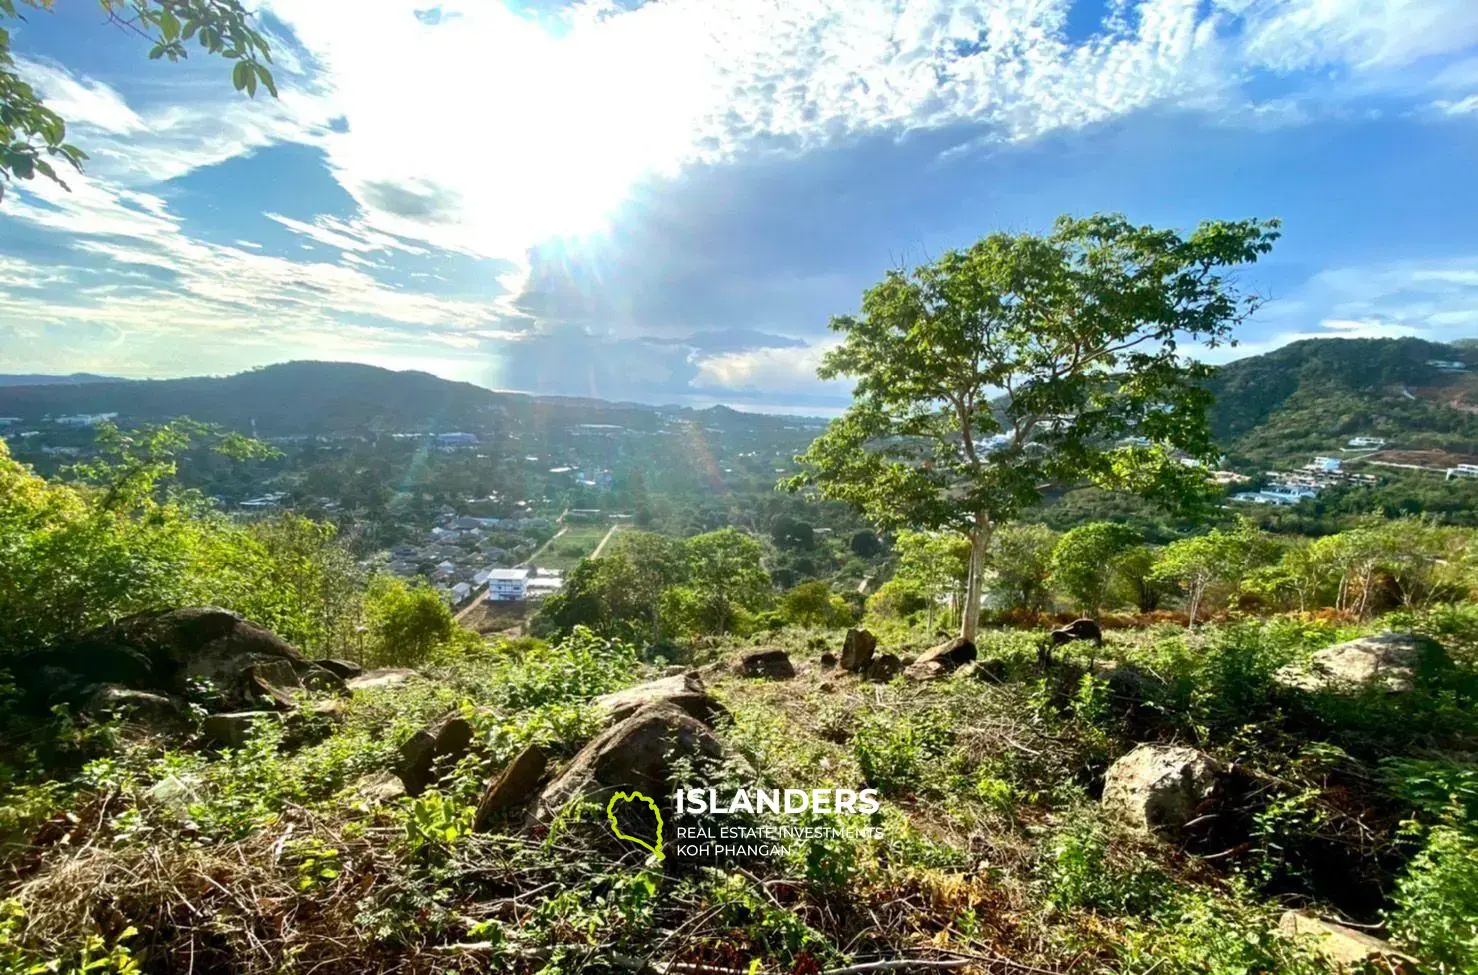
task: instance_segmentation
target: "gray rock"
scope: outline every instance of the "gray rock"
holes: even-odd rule
[[[877,646],[877,638],[866,629],[852,628],[846,632],[842,651],[840,665],[843,670],[860,673],[865,672],[873,657]]]
[[[202,732],[206,739],[224,747],[237,748],[245,744],[252,732],[258,720],[279,721],[283,718],[281,712],[256,710],[252,711],[230,712],[208,715],[202,725]]]
[[[85,713],[98,716],[109,715],[159,722],[176,722],[186,714],[186,707],[181,700],[166,695],[133,689],[109,684],[98,688],[88,696],[81,709]]]
[[[497,816],[520,805],[534,795],[547,767],[548,759],[543,749],[536,745],[530,745],[517,754],[502,771],[489,782],[481,797],[475,813],[473,829],[477,831],[485,831]]]
[[[364,672],[359,676],[346,681],[346,688],[352,692],[381,689],[399,686],[419,676],[415,670],[400,668],[381,668]]]
[[[1287,687],[1313,692],[1330,691],[1336,692],[1378,688],[1394,693],[1412,691],[1423,671],[1444,665],[1447,657],[1442,647],[1431,639],[1413,634],[1388,631],[1380,634],[1360,638],[1316,651],[1306,666],[1290,665],[1279,670],[1276,676],[1277,681]]]
[[[453,711],[435,720],[409,738],[399,749],[399,758],[395,771],[405,785],[406,793],[412,796],[420,796],[435,779],[436,763],[454,763],[466,755],[471,742],[473,731],[471,724],[459,711]]]
[[[1366,933],[1295,910],[1290,910],[1281,915],[1279,931],[1290,938],[1305,939],[1316,953],[1336,968],[1342,970],[1364,970],[1369,963],[1377,963],[1381,970],[1397,970],[1417,961],[1404,954],[1385,941]]]
[[[976,659],[977,651],[973,642],[962,637],[956,637],[925,652],[906,668],[906,675],[912,680],[928,680],[941,677]]]
[[[887,682],[903,670],[904,666],[900,658],[891,653],[884,653],[873,658],[867,668],[865,675],[867,680],[878,682]]]
[[[786,651],[778,648],[772,648],[745,653],[732,664],[735,672],[744,676],[755,678],[789,679],[794,677],[796,672]]]
[[[1148,832],[1179,829],[1196,817],[1201,806],[1215,794],[1221,772],[1219,765],[1204,753],[1189,747],[1142,744],[1114,762],[1107,773],[1102,799],[1104,809],[1131,827]]]
[[[345,660],[333,658],[326,658],[313,661],[320,667],[345,681],[361,676],[365,670],[360,664]]]
[[[596,698],[593,703],[595,707],[605,712],[609,723],[616,723],[626,719],[646,704],[661,703],[673,704],[698,721],[710,727],[718,720],[728,716],[727,710],[707,693],[705,684],[696,672],[689,671],[630,687]]]
[[[407,795],[404,784],[398,776],[388,770],[363,775],[355,784],[355,791],[364,798],[372,802],[389,802]]]
[[[675,760],[721,762],[728,756],[724,747],[707,727],[670,703],[649,704],[589,742],[539,795],[534,818],[546,822],[573,800],[590,800],[603,803],[615,792],[637,790],[659,802],[671,793],[670,773]]]
[[[150,788],[145,794],[148,800],[181,815],[187,812],[190,805],[198,802],[200,781],[196,776],[190,775],[178,776],[171,774],[162,779]]]

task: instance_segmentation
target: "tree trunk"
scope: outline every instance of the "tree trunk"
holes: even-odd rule
[[[974,642],[977,631],[982,598],[982,589],[985,555],[990,541],[992,525],[984,512],[976,514],[975,527],[971,534],[971,550],[967,586],[962,610],[961,637]]]

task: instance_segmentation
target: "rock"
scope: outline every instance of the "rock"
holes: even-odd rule
[[[168,696],[109,684],[99,687],[88,696],[81,709],[85,713],[99,716],[108,715],[136,718],[149,721],[175,722],[186,714],[186,708],[182,701]]]
[[[1102,646],[1102,634],[1100,626],[1096,621],[1086,617],[1077,619],[1062,627],[1051,631],[1050,636],[1053,646],[1060,646],[1078,640],[1092,641],[1097,646]]]
[[[184,696],[204,685],[215,698],[215,706],[228,710],[254,706],[261,673],[270,673],[275,681],[300,687],[307,676],[326,684],[339,680],[275,634],[230,611],[214,607],[191,607],[136,614],[99,628],[58,647],[27,654],[18,660],[15,672],[24,689],[41,701],[76,704],[96,685],[105,684],[167,696]]]
[[[199,777],[191,775],[178,776],[171,773],[158,782],[145,793],[148,800],[181,815],[187,812],[190,805],[198,802]]]
[[[1148,671],[1133,664],[1109,660],[1097,662],[1094,671],[1095,675],[1106,681],[1110,696],[1114,701],[1132,708],[1155,698],[1166,690],[1165,682]]]
[[[842,669],[853,672],[865,672],[873,657],[877,646],[877,638],[866,629],[852,628],[846,632],[840,663]]]
[[[1337,968],[1348,970],[1364,970],[1368,963],[1383,963],[1379,970],[1394,970],[1389,963],[1415,963],[1415,959],[1399,951],[1387,942],[1369,934],[1295,910],[1290,910],[1281,915],[1279,931],[1290,938],[1306,937],[1317,954]]]
[[[399,686],[417,677],[418,673],[414,670],[401,668],[381,668],[363,672],[360,676],[347,680],[345,687],[351,692],[380,689]]]
[[[595,698],[594,705],[605,712],[610,723],[619,722],[629,717],[642,707],[652,703],[671,703],[705,725],[712,727],[715,721],[728,716],[727,710],[707,693],[705,685],[697,673],[688,671],[683,673],[638,685]]]
[[[828,651],[822,653],[819,661],[822,667],[829,668],[837,666],[838,662],[838,657],[833,653]]]
[[[345,681],[361,676],[365,670],[360,664],[345,660],[333,658],[325,658],[314,661],[319,666]]]
[[[1380,634],[1360,638],[1316,651],[1306,666],[1290,665],[1279,670],[1276,676],[1278,682],[1289,687],[1312,692],[1358,690],[1364,688],[1379,688],[1393,693],[1408,692],[1414,689],[1421,673],[1443,666],[1447,657],[1441,645],[1428,638],[1413,634],[1388,631]]]
[[[1196,816],[1201,805],[1213,796],[1222,770],[1209,756],[1189,747],[1147,744],[1140,745],[1114,762],[1107,773],[1102,799],[1103,808],[1134,828],[1145,831],[1174,830],[1183,826]]]
[[[952,673],[953,680],[974,680],[995,683],[1001,683],[1005,680],[1007,673],[1007,667],[1004,661],[996,659],[982,661],[978,660],[963,664]]]
[[[257,672],[254,666],[246,676],[247,702],[258,707],[281,711],[290,711],[295,709],[297,705],[290,693]]]
[[[485,831],[497,815],[521,804],[533,795],[547,768],[547,754],[537,745],[530,745],[513,758],[501,772],[489,782],[481,797],[475,813],[473,827],[474,831]]]
[[[771,648],[744,654],[733,663],[734,670],[743,676],[757,678],[788,679],[795,677],[795,669],[790,660],[787,652],[778,648]]]
[[[904,669],[902,661],[895,655],[891,653],[884,653],[873,658],[866,669],[866,679],[876,682],[886,682],[890,680]]]
[[[406,791],[404,784],[398,776],[388,770],[363,775],[355,784],[355,791],[364,798],[372,802],[386,802],[395,800],[405,795]]]
[[[399,759],[395,771],[405,785],[407,795],[420,796],[435,779],[435,765],[438,761],[455,763],[465,755],[470,745],[473,732],[470,722],[458,711],[453,711],[434,721],[408,739],[399,749]]]
[[[825,694],[829,694],[835,691],[835,685],[829,681],[823,681],[817,688],[818,692]]]
[[[604,804],[614,792],[637,790],[659,802],[671,794],[670,774],[674,760],[722,762],[727,756],[725,748],[707,727],[670,703],[647,704],[629,717],[611,727],[587,744],[540,794],[534,814],[537,820],[547,821],[573,800],[586,799]]]
[[[202,732],[206,739],[223,747],[237,748],[245,744],[254,729],[257,720],[280,721],[283,716],[277,711],[252,711],[231,712],[208,715],[202,725]]]
[[[976,659],[977,651],[973,642],[962,637],[956,637],[927,651],[905,669],[907,676],[915,680],[927,680],[937,678],[952,672],[959,667]]]

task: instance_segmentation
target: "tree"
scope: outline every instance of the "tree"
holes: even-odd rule
[[[650,637],[653,644],[659,643],[662,637],[661,605],[663,592],[684,580],[687,570],[683,556],[683,546],[677,541],[655,533],[630,531],[621,533],[616,538],[612,554],[621,560],[620,571],[608,570],[603,573],[604,588],[623,592],[625,605],[644,615],[650,623]]]
[[[1213,529],[1205,534],[1175,541],[1162,549],[1152,574],[1153,579],[1177,583],[1186,594],[1189,627],[1193,628],[1210,587],[1218,583],[1235,587],[1255,568],[1267,564],[1278,556],[1277,546],[1250,521],[1243,519],[1232,529]]]
[[[192,40],[206,52],[235,62],[232,72],[233,87],[254,97],[260,84],[276,97],[278,89],[266,64],[271,62],[270,48],[264,37],[251,26],[251,19],[239,0],[98,0],[105,16],[118,27],[152,43],[148,58],[176,61],[187,57]],[[39,175],[67,187],[52,162],[59,161],[81,172],[86,153],[66,141],[66,122],[39,99],[34,89],[17,74],[8,30],[0,26],[0,200],[7,184],[15,179],[30,180]],[[0,0],[0,22],[5,18],[24,20],[15,0]],[[23,5],[49,11],[53,0],[19,0]]]
[[[1093,522],[1073,528],[1059,538],[1051,556],[1051,584],[1075,601],[1077,609],[1096,619],[1100,613],[1114,578],[1115,560],[1121,553],[1141,540],[1139,534],[1128,527],[1110,522]]]
[[[1119,553],[1113,560],[1113,583],[1116,589],[1143,614],[1157,610],[1162,594],[1162,583],[1153,577],[1153,570],[1157,555],[1156,550],[1147,545],[1135,545]]]
[[[1327,547],[1321,548],[1305,540],[1296,540],[1286,548],[1276,563],[1255,569],[1243,584],[1243,588],[1254,594],[1281,600],[1291,600],[1299,612],[1304,612],[1316,605],[1320,593],[1326,591],[1332,580],[1334,567],[1327,555]]]
[[[995,572],[990,584],[999,600],[1008,607],[1034,613],[1044,611],[1050,603],[1049,579],[1051,574],[1051,558],[1059,537],[1050,529],[1040,524],[1010,524],[1002,526],[995,532],[986,564]]]
[[[1259,259],[1279,236],[1276,221],[1206,222],[1187,237],[1102,215],[1081,219],[1062,216],[1048,236],[992,234],[964,251],[952,251],[911,271],[894,270],[864,294],[860,315],[833,317],[830,327],[844,337],[817,370],[821,378],[854,377],[853,404],[799,458],[803,473],[782,483],[793,490],[812,485],[825,497],[850,503],[884,530],[908,527],[954,531],[970,539],[972,551],[961,634],[973,638],[978,621],[985,558],[994,529],[1038,504],[1050,486],[1085,482],[1139,493],[1178,506],[1205,499],[1205,477],[1171,457],[1172,449],[1206,460],[1216,455],[1206,417],[1208,368],[1177,355],[1182,340],[1218,346],[1258,304],[1227,280],[1226,270]],[[1152,443],[1145,447],[1118,441],[1131,434]]]
[[[852,553],[864,559],[871,559],[883,553],[883,545],[874,532],[863,529],[854,533],[851,537],[849,546]]]
[[[849,608],[842,598],[833,594],[828,584],[817,579],[796,586],[784,594],[782,601],[782,610],[786,620],[799,626],[833,626],[846,622],[850,614]]]
[[[948,601],[953,605],[958,604],[967,582],[969,562],[969,545],[967,540],[954,533],[914,531],[900,531],[895,543],[895,550],[900,559],[894,580],[901,580],[911,591],[919,593],[927,602],[927,627],[931,633],[934,628],[934,615],[939,602]]]
[[[687,566],[687,584],[684,602],[693,607],[698,623],[705,632],[723,635],[731,628],[736,608],[757,609],[769,599],[771,588],[770,579],[762,564],[764,550],[758,541],[731,527],[691,537],[684,542],[684,555]]]
[[[812,550],[815,546],[815,533],[812,525],[787,515],[781,514],[772,519],[770,531],[773,542],[778,548],[789,549]]]
[[[373,642],[369,655],[375,665],[412,666],[426,661],[437,647],[450,640],[457,627],[449,608],[435,591],[424,585],[410,586],[398,578],[381,575],[372,580],[368,595],[368,626]]]

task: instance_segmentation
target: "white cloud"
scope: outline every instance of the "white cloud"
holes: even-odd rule
[[[762,393],[793,393],[799,390],[845,393],[849,385],[842,380],[823,382],[817,378],[816,372],[826,352],[838,344],[837,340],[828,340],[799,348],[766,348],[726,353],[699,359],[696,363],[698,374],[691,385],[699,389],[743,391]]]
[[[31,83],[50,108],[57,112],[72,126],[87,126],[107,133],[126,134],[140,132],[147,128],[143,119],[128,106],[122,96],[112,87],[91,79],[78,79],[60,65],[17,57],[16,65],[21,75]]]
[[[1437,100],[1432,106],[1444,114],[1450,116],[1469,115],[1478,113],[1478,94],[1474,94],[1458,100]]]
[[[1401,67],[1430,56],[1461,53],[1478,41],[1478,5],[1469,0],[1214,0],[1223,8],[1240,15],[1247,24],[1243,46],[1249,63],[1282,71],[1343,65],[1359,70]]]

